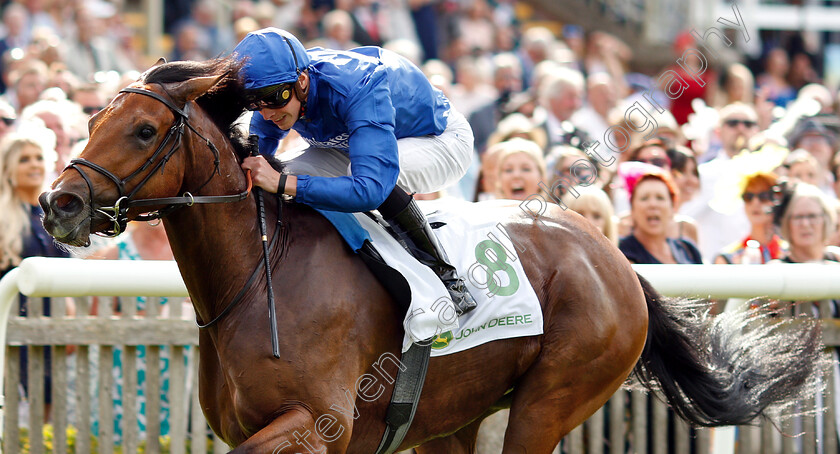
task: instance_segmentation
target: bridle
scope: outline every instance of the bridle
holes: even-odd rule
[[[252,185],[249,174],[247,190],[237,194],[214,196],[196,196],[187,191],[182,196],[146,199],[133,199],[137,193],[159,169],[163,173],[165,164],[181,146],[186,127],[203,140],[214,155],[214,169],[206,181],[193,192],[197,193],[207,185],[216,173],[220,175],[220,156],[217,147],[190,124],[188,112],[189,103],[182,109],[178,108],[170,99],[148,89],[128,87],[120,90],[120,93],[135,93],[150,97],[159,101],[169,108],[175,116],[175,120],[163,140],[148,160],[128,176],[122,179],[100,165],[81,158],[72,159],[66,168],[78,171],[88,186],[91,225],[97,212],[114,224],[112,228],[96,233],[101,236],[115,237],[124,231],[128,221],[128,209],[135,207],[165,205],[165,207],[149,213],[138,215],[135,219],[139,221],[149,221],[159,219],[178,208],[195,204],[226,203],[244,200],[250,192]],[[81,167],[88,167],[112,181],[118,189],[119,196],[113,206],[94,208],[92,182]],[[152,169],[134,188],[127,192],[125,184],[153,165]],[[170,148],[164,152],[168,144]]]
[[[175,114],[175,121],[151,157],[136,170],[122,180],[102,166],[80,158],[72,160],[65,170],[71,168],[78,171],[88,186],[90,197],[90,212],[91,224],[97,212],[107,217],[113,224],[113,228],[96,234],[104,236],[118,236],[125,228],[128,221],[127,213],[130,208],[157,205],[166,205],[165,207],[150,213],[138,215],[135,219],[141,221],[147,221],[159,219],[178,208],[199,203],[225,203],[241,201],[248,197],[252,188],[251,171],[246,172],[248,182],[246,190],[237,194],[214,196],[195,196],[186,191],[183,196],[134,200],[134,196],[160,168],[161,174],[166,163],[181,146],[185,126],[204,141],[214,155],[214,168],[209,177],[195,192],[199,192],[216,174],[220,174],[220,155],[217,147],[190,124],[187,111],[189,103],[181,110],[169,99],[148,89],[127,87],[119,93],[134,93],[152,97],[165,105]],[[282,205],[279,205],[277,221],[278,227],[274,229],[270,244],[266,244],[264,211],[260,208],[261,221],[263,225],[263,237],[265,260],[259,262],[245,285],[217,316],[207,323],[196,320],[198,327],[203,329],[213,326],[227,314],[241,301],[247,290],[251,288],[261,270],[266,271],[266,282],[271,285],[269,255],[280,237],[286,238],[288,230],[282,228]],[[90,168],[114,182],[119,192],[119,197],[113,206],[93,209],[93,188],[92,183],[81,166]],[[130,192],[126,193],[126,183],[154,164],[153,168]],[[274,356],[279,357],[277,350],[276,317],[272,311],[271,318],[273,338]],[[169,148],[155,165],[156,160],[171,142]],[[269,301],[273,306],[273,300],[269,297]]]

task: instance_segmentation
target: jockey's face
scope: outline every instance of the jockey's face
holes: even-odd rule
[[[264,107],[258,111],[266,119],[272,122],[281,129],[285,130],[289,130],[299,118],[301,103],[294,94],[289,102],[281,108],[274,108]]]
[[[297,90],[292,90],[292,94],[291,98],[287,104],[280,108],[263,107],[259,111],[264,118],[272,122],[281,129],[288,130],[296,123],[300,116],[302,102],[297,96]],[[308,75],[304,72],[300,77],[299,82],[304,90],[308,85]]]

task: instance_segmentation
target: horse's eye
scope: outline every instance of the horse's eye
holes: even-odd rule
[[[146,141],[150,139],[155,136],[155,131],[153,127],[149,126],[143,126],[138,130],[137,135],[140,139]]]

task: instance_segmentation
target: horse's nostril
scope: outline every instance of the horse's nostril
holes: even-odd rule
[[[82,207],[83,203],[79,197],[68,193],[57,196],[53,201],[55,209],[59,210],[68,214],[76,213],[80,211]]]

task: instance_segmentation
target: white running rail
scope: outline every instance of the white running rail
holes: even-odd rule
[[[33,257],[24,260],[19,267],[10,271],[0,282],[0,344],[5,346],[8,319],[20,293],[33,297],[84,296],[115,296],[186,297],[188,294],[175,262],[147,261],[115,261]],[[840,298],[840,267],[815,264],[781,264],[774,265],[634,265],[635,270],[649,280],[660,293],[669,296],[694,296],[720,298],[746,298],[761,296],[786,300],[819,300]],[[3,375],[0,373],[0,428],[3,428]],[[5,370],[5,348],[0,348],[0,370]]]

